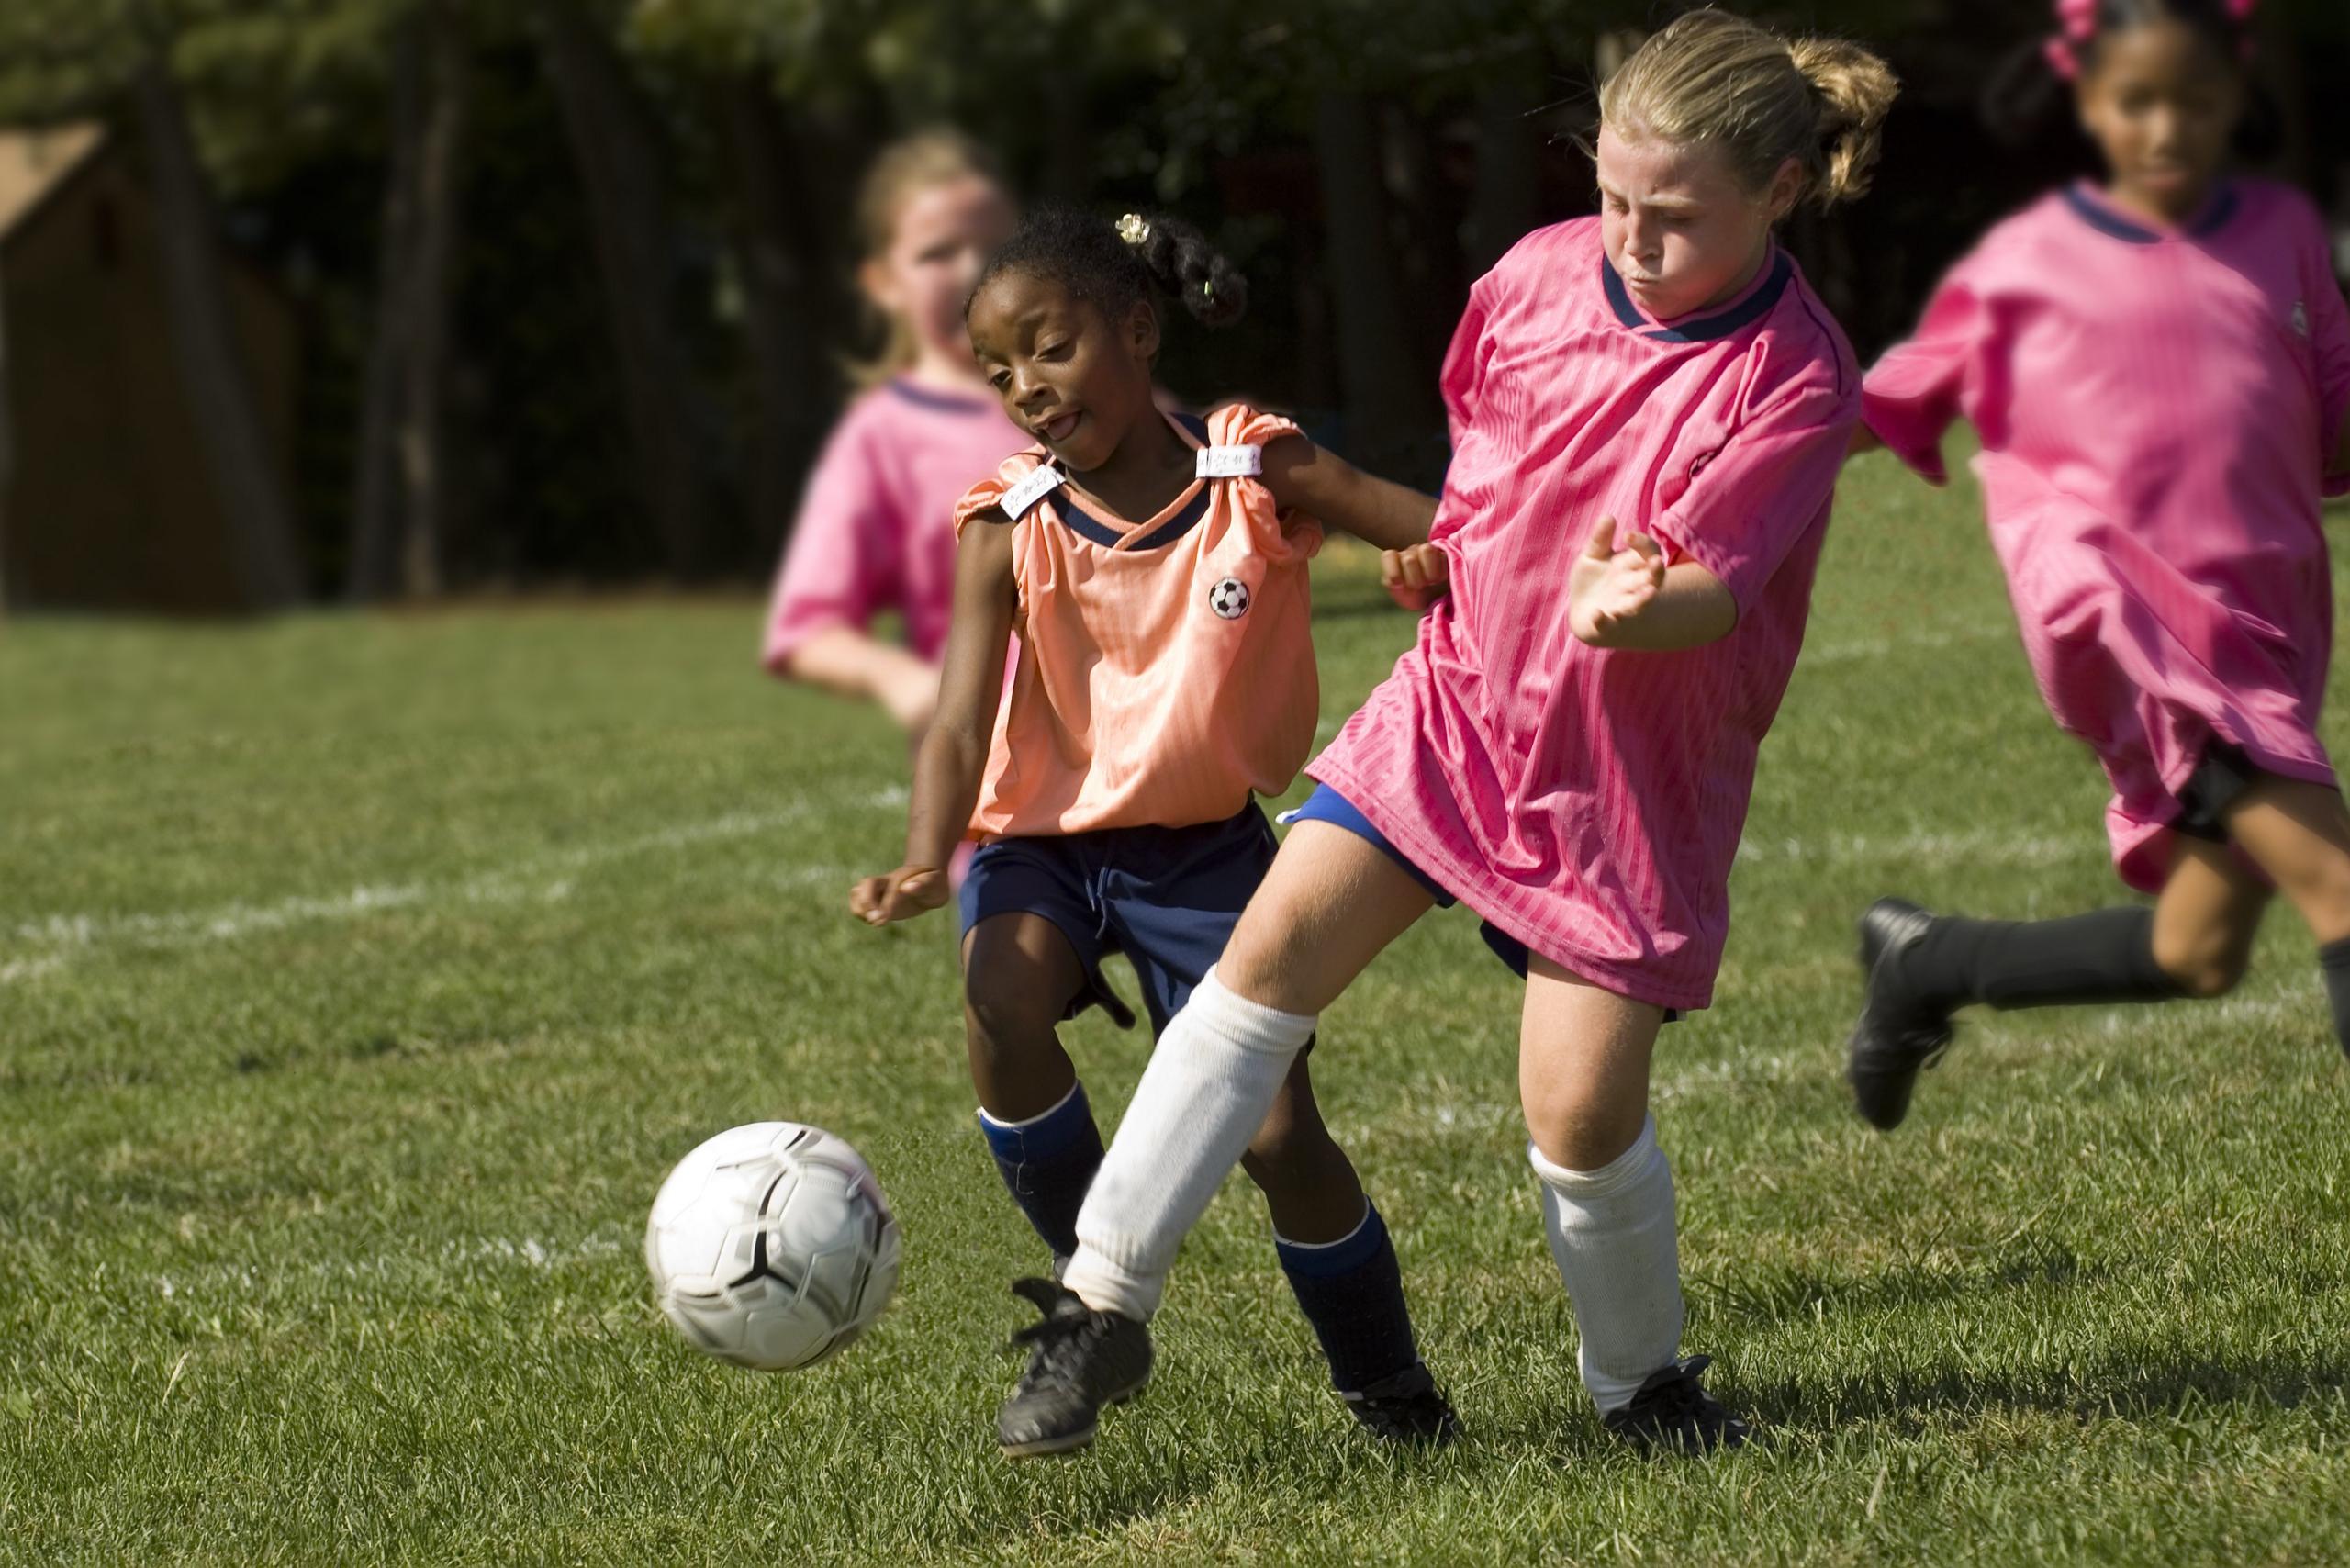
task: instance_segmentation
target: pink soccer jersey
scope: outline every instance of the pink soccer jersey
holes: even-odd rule
[[[864,631],[884,610],[902,614],[908,645],[920,656],[935,664],[944,648],[952,603],[955,554],[952,510],[974,474],[988,472],[1028,440],[986,393],[955,394],[899,378],[859,396],[835,426],[811,477],[774,592],[764,641],[763,664],[778,674],[791,652],[816,631],[840,626]]]
[[[1597,218],[1537,230],[1474,286],[1442,372],[1456,447],[1432,535],[1449,561],[1451,591],[1424,618],[1416,644],[1307,771],[1349,799],[1412,862],[1498,928],[1595,985],[1664,1007],[1696,1008],[1708,1002],[1728,925],[1727,881],[1749,801],[1755,759],[1797,656],[1836,474],[1859,410],[1860,377],[1848,343],[1786,255],[1776,251],[1740,297],[1664,323],[1643,316],[1605,259]],[[1674,559],[1696,561],[1727,585],[1740,612],[1736,630],[1712,645],[1670,653],[1593,649],[1570,633],[1566,582],[1590,527],[1604,513],[1662,540]]]
[[[1961,415],[1976,426],[1983,448],[1975,465],[2028,655],[2051,712],[2096,751],[2114,788],[2107,821],[2116,868],[2130,885],[2152,891],[2166,876],[2177,793],[2214,739],[2240,746],[2262,769],[2329,784],[2335,775],[2315,732],[2330,651],[2333,594],[2319,498],[2350,487],[2350,474],[2324,472],[2350,399],[2350,327],[2317,213],[2292,189],[2244,179],[2222,187],[2196,222],[2172,230],[2117,211],[2089,186],[2057,191],[1992,230],[1939,286],[1915,338],[1887,353],[1866,378],[1865,419],[1894,453],[1939,483],[1941,435]]]

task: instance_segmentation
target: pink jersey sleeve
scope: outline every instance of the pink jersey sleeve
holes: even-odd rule
[[[835,427],[810,477],[774,592],[763,656],[767,669],[780,674],[791,653],[816,632],[843,626],[862,630],[898,596],[905,533],[918,520],[898,517],[883,489],[860,421],[853,414]]]
[[[1243,509],[1262,553],[1270,562],[1309,560],[1320,551],[1326,532],[1321,521],[1299,510],[1280,510],[1259,479],[1242,478],[1248,502]],[[1235,402],[1214,409],[1206,420],[1210,444],[1263,446],[1285,437],[1304,434],[1294,421]]]
[[[1930,301],[1916,335],[1888,350],[1866,375],[1863,390],[1863,418],[1870,430],[1904,463],[1937,485],[1948,480],[1939,446],[1945,431],[1961,411],[1961,398],[1969,374],[1983,347],[1985,321],[1979,300],[1961,270],[1945,279]]]
[[[2307,308],[2310,333],[2317,367],[2323,465],[2321,491],[2328,497],[2350,496],[2350,452],[2344,452],[2345,418],[2350,416],[2350,314],[2333,271],[2321,223],[2312,248]]]
[[[1718,578],[1729,591],[1742,616],[1753,605],[1790,550],[1815,525],[1830,496],[1858,413],[1857,399],[1835,387],[1835,365],[1828,362],[1781,389],[1745,420],[1653,528],[1654,533]]]
[[[1472,421],[1480,402],[1485,368],[1492,348],[1485,330],[1498,286],[1498,269],[1476,281],[1449,346],[1440,370],[1440,390],[1445,403],[1453,445],[1460,445],[1463,429]]]

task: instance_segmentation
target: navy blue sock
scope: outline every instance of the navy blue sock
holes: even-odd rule
[[[1036,1117],[1015,1124],[1000,1123],[981,1109],[978,1117],[1005,1186],[1030,1223],[1058,1260],[1074,1253],[1077,1247],[1076,1220],[1104,1149],[1080,1081],[1059,1103]]]
[[[1344,1239],[1323,1245],[1300,1244],[1275,1237],[1283,1271],[1329,1362],[1333,1384],[1342,1394],[1354,1394],[1419,1362],[1394,1248],[1378,1210],[1368,1203],[1363,1223]]]

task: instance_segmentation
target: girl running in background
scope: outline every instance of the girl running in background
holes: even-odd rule
[[[2350,821],[2317,728],[2331,645],[2333,593],[2319,497],[2350,490],[2350,329],[2317,212],[2298,192],[2227,173],[2229,144],[2245,103],[2250,0],[2066,0],[2042,59],[2071,89],[2109,177],[2057,191],[1998,227],[1942,281],[1914,339],[1888,353],[1866,379],[1866,436],[1939,485],[1941,434],[1959,416],[1976,426],[1989,524],[2042,695],[2060,725],[2094,749],[2113,788],[2106,824],[2119,875],[2157,902],[2026,924],[1935,916],[1897,898],[1878,901],[1860,920],[1865,995],[1846,1069],[1861,1115],[1886,1129],[1902,1121],[1918,1072],[1950,1044],[1954,1010],[2217,996],[2238,982],[2272,891],[2280,887],[2313,932],[2337,1029],[2350,1049]]]
[[[888,330],[887,347],[865,373],[866,387],[837,422],[812,473],[774,591],[762,662],[777,676],[879,702],[910,735],[919,736],[933,713],[953,593],[953,506],[974,473],[986,472],[1027,440],[990,394],[972,359],[961,309],[986,258],[1013,230],[1013,209],[988,159],[971,141],[939,129],[912,136],[881,151],[861,185],[856,218],[865,252],[858,284]],[[893,610],[904,619],[903,646],[873,636],[874,618]]]
[[[1697,11],[1657,32],[1603,88],[1596,159],[1603,213],[1530,234],[1474,286],[1442,372],[1456,447],[1433,532],[1450,581],[1394,672],[1308,770],[1320,782],[1225,948],[1156,1052],[1083,1207],[1049,1341],[1002,1414],[1002,1429],[1036,1439],[1092,1426],[1098,1407],[1139,1387],[1152,1361],[1147,1327],[1178,1248],[1273,1102],[1321,1014],[1385,946],[1436,903],[1467,902],[1526,977],[1519,1081],[1551,1249],[1580,1327],[1582,1375],[1613,1432],[1635,1443],[1702,1449],[1742,1440],[1746,1429],[1702,1388],[1703,1357],[1677,1360],[1682,1321],[1673,1182],[1648,1111],[1651,1048],[1670,1013],[1707,1004],[1728,924],[1726,888],[1760,745],[1796,661],[1837,470],[1859,412],[1859,373],[1844,338],[1773,238],[1773,225],[1807,197],[1828,205],[1861,195],[1895,84],[1881,62],[1850,43],[1789,39],[1721,12]]]
[[[1306,569],[1328,523],[1393,551],[1426,541],[1434,501],[1320,453],[1290,421],[1234,404],[1199,420],[1157,407],[1150,376],[1161,337],[1154,287],[1213,327],[1240,316],[1246,282],[1184,224],[1129,217],[1117,228],[1081,213],[1041,212],[987,265],[968,308],[974,349],[1005,409],[1037,442],[991,470],[955,508],[957,587],[939,712],[918,759],[903,866],[853,888],[852,912],[873,924],[912,917],[946,902],[949,857],[968,833],[982,838],[960,890],[968,1047],[984,1132],[1007,1188],[1060,1266],[1078,1245],[1073,1222],[1103,1153],[1085,1092],[1055,1033],[1058,1023],[1098,1002],[1125,1027],[1133,1021],[1099,969],[1113,950],[1133,963],[1155,1034],[1186,1003],[1271,861],[1276,844],[1254,796],[1286,790],[1309,749],[1318,708]],[[1417,1355],[1394,1250],[1381,1218],[1318,1114],[1303,1058],[1270,1091],[1235,1148],[1270,1203],[1279,1258],[1349,1410],[1380,1437],[1438,1441],[1451,1435],[1453,1415]],[[1091,1440],[1091,1421],[1006,1425],[1000,1440],[1013,1456],[1060,1451]],[[1058,1357],[1069,1299],[1049,1279],[1014,1286],[1046,1313],[1028,1377]],[[1002,674],[1015,633],[1020,655],[1008,689]]]

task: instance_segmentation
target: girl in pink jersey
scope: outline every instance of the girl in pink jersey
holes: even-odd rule
[[[880,703],[912,736],[925,729],[935,703],[953,588],[952,508],[974,473],[987,471],[1026,439],[990,395],[972,358],[961,308],[986,258],[1013,230],[1013,207],[983,152],[955,132],[928,131],[905,139],[881,152],[863,181],[856,218],[866,252],[857,280],[888,334],[881,354],[860,374],[866,386],[835,426],[812,473],[775,585],[762,661],[777,676]],[[873,622],[890,610],[903,618],[903,645],[876,637]]]
[[[957,505],[957,593],[940,709],[918,761],[903,866],[853,889],[852,911],[874,924],[914,916],[946,901],[947,857],[968,833],[982,838],[961,890],[969,1052],[984,1132],[1010,1193],[1060,1264],[1076,1249],[1075,1216],[1103,1153],[1087,1099],[1055,1025],[1093,1003],[1133,1023],[1099,968],[1112,950],[1132,960],[1155,1033],[1182,1008],[1272,859],[1274,839],[1252,796],[1285,790],[1310,745],[1318,706],[1306,575],[1326,522],[1392,549],[1426,541],[1434,502],[1321,454],[1290,422],[1235,404],[1202,420],[1159,409],[1149,378],[1159,339],[1155,286],[1214,326],[1239,316],[1246,284],[1185,225],[1129,217],[1121,227],[1058,208],[1037,214],[988,265],[968,308],[971,337],[987,378],[1035,443],[997,465]],[[1279,1258],[1349,1410],[1380,1437],[1442,1441],[1453,1414],[1417,1355],[1393,1242],[1317,1112],[1302,1057],[1242,1137],[1248,1168],[1269,1199]],[[1048,1279],[1015,1286],[1046,1314],[1024,1382],[1055,1379],[1080,1304]],[[1013,1457],[1058,1451],[1089,1441],[1092,1424],[1005,1421],[998,1438]],[[1020,651],[1008,689],[1001,677],[1014,633]]]
[[[2226,174],[2227,150],[2244,101],[2250,0],[2066,0],[2042,59],[2072,84],[2081,118],[2107,160],[2109,182],[2062,189],[1997,227],[1942,283],[1916,338],[1888,353],[1865,381],[1866,436],[1939,484],[1941,433],[1962,415],[1981,433],[1977,470],[2027,651],[2051,713],[2095,751],[2112,787],[2107,827],[2120,876],[2157,902],[2028,924],[1934,916],[1899,899],[1880,900],[1861,920],[1865,999],[1846,1070],[1862,1116],[1888,1129],[1904,1117],[1918,1072],[1951,1043],[1953,1010],[2219,995],[2237,983],[2272,892],[2280,888],[2314,933],[2338,1032],[2350,1049],[2350,818],[2316,730],[2332,640],[2332,585],[2319,497],[2350,490],[2350,327],[2317,212],[2296,191]]]
[[[1639,1444],[1707,1449],[1746,1433],[1699,1383],[1704,1359],[1677,1360],[1682,1316],[1672,1180],[1647,1109],[1651,1049],[1669,1013],[1707,1003],[1728,921],[1726,887],[1760,745],[1796,659],[1837,468],[1859,412],[1859,373],[1842,336],[1773,237],[1774,225],[1807,196],[1830,204],[1861,194],[1895,84],[1881,62],[1848,43],[1789,40],[1733,16],[1701,10],[1653,35],[1603,90],[1596,155],[1603,214],[1532,233],[1475,286],[1442,373],[1456,446],[1433,532],[1450,590],[1424,619],[1417,644],[1308,771],[1320,782],[1218,961],[1163,1037],[1084,1204],[1065,1282],[1081,1302],[1048,1376],[1023,1382],[1005,1423],[1090,1425],[1098,1404],[1131,1387],[1174,1252],[1258,1125],[1321,1013],[1381,950],[1437,902],[1465,902],[1525,975],[1520,1085],[1550,1244],[1579,1321],[1582,1372],[1612,1432]]]

